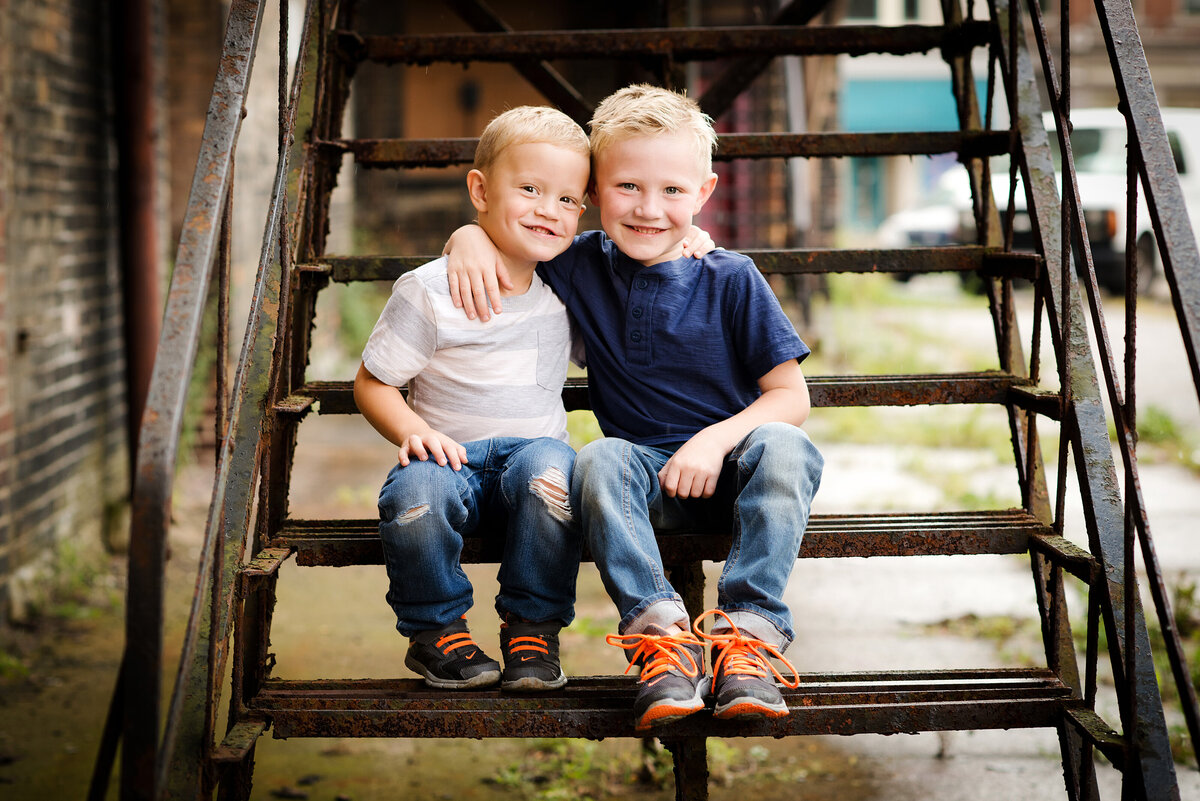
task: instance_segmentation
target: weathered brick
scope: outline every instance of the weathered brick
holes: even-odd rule
[[[83,547],[99,547],[97,524],[107,507],[128,495],[126,477],[112,463],[124,460],[124,395],[123,324],[115,242],[117,234],[114,197],[113,126],[101,0],[0,0],[0,147],[0,317],[8,334],[0,343],[0,569],[0,618],[4,615],[6,588],[13,573],[46,554],[60,538],[82,532],[94,541]]]

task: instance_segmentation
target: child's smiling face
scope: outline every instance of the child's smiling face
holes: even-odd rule
[[[481,178],[469,184],[473,203],[479,213],[479,222],[503,256],[512,263],[530,266],[541,261],[547,261],[562,253],[572,242],[577,230],[589,175],[589,160],[586,154],[548,143],[536,142],[513,145],[504,149],[484,175],[473,169]]]
[[[632,136],[615,141],[594,155],[595,165],[593,200],[599,206],[603,229],[625,255],[647,266],[682,256],[682,243],[689,231],[693,218],[711,195],[717,179],[715,174],[704,172],[694,138],[681,134],[664,133]]]

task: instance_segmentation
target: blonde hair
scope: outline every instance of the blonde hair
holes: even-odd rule
[[[519,106],[499,114],[490,121],[481,135],[476,149],[473,168],[484,172],[491,167],[504,149],[520,144],[545,143],[575,151],[586,156],[590,155],[590,146],[586,134],[578,124],[564,113],[554,108],[539,106]]]
[[[593,157],[616,141],[627,137],[661,134],[683,134],[694,137],[698,155],[705,174],[711,172],[712,156],[717,146],[717,137],[710,117],[701,110],[697,102],[683,94],[647,84],[629,85],[611,95],[597,106],[590,122],[591,133],[590,138]]]

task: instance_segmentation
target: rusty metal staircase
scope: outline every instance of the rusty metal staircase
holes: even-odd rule
[[[552,102],[585,124],[590,106],[547,61],[576,58],[638,59],[666,85],[682,86],[684,62],[727,58],[731,66],[699,96],[703,107],[717,119],[776,55],[942,52],[951,69],[962,130],[908,134],[778,133],[722,135],[718,159],[955,154],[971,170],[979,241],[977,245],[895,251],[791,249],[752,252],[762,271],[775,274],[973,272],[985,279],[1001,369],[962,374],[809,377],[813,407],[991,404],[1007,410],[1023,506],[989,511],[813,516],[800,557],[1029,554],[1045,650],[1045,667],[803,674],[800,688],[785,692],[792,714],[774,722],[730,725],[698,713],[662,735],[675,757],[677,798],[707,797],[706,738],[1046,727],[1058,730],[1068,799],[1096,798],[1095,752],[1122,771],[1126,798],[1179,798],[1133,565],[1134,544],[1153,552],[1137,486],[1133,418],[1108,354],[1103,385],[1115,409],[1128,493],[1120,493],[1086,324],[1100,322],[1094,276],[1078,278],[1074,264],[1090,260],[1077,201],[1060,205],[1035,80],[1025,16],[1045,75],[1055,75],[1036,1],[1028,11],[994,0],[988,20],[965,19],[957,3],[945,3],[945,25],[888,27],[817,24],[824,0],[787,3],[768,26],[717,29],[676,27],[683,3],[647,3],[663,22],[658,28],[515,33],[479,1],[449,3],[478,34],[375,36],[355,31],[350,1],[309,0],[291,87],[280,72],[279,163],[242,356],[232,385],[218,381],[220,440],[214,493],[188,632],[161,740],[162,586],[171,481],[186,393],[212,276],[227,298],[232,171],[245,94],[265,12],[254,0],[232,0],[225,46],[178,258],[139,455],[130,574],[127,650],[92,794],[103,798],[118,736],[122,743],[121,798],[249,798],[256,739],[268,731],[277,737],[632,737],[633,680],[615,676],[573,676],[565,690],[534,697],[432,691],[415,679],[285,681],[271,677],[270,628],[281,564],[349,566],[382,562],[375,520],[296,520],[289,515],[289,484],[299,427],[315,414],[356,414],[350,384],[308,375],[316,298],[331,283],[392,279],[428,256],[348,257],[326,253],[331,193],[342,161],[389,169],[470,163],[475,140],[365,140],[343,137],[341,125],[356,69],[362,61],[414,64],[487,60],[511,63]],[[1191,231],[1168,221],[1155,226],[1195,373],[1199,261]],[[1121,90],[1126,109],[1133,108],[1144,167],[1133,167],[1164,208],[1183,205],[1160,152],[1166,141],[1153,99]],[[698,612],[703,582],[700,559],[722,559],[730,543],[725,531],[696,531],[662,540],[664,559],[690,608]],[[1036,255],[1011,251],[1012,218],[997,213],[986,158],[1008,152],[1022,176],[1036,236]],[[1100,628],[1104,629],[1121,712],[1113,727],[1095,709]],[[1063,538],[1064,476],[1073,467],[1080,482],[1089,548]],[[1015,317],[1012,281],[1033,281],[1038,305],[1029,359]],[[1038,435],[1038,422],[1061,427],[1057,493],[1047,486]],[[1067,577],[1078,580],[1088,604],[1081,666],[1067,609]],[[1038,357],[1043,312],[1055,355],[1058,390],[1044,389]],[[1144,54],[1119,43],[1113,67],[1119,85],[1142,86],[1122,70],[1145,71]],[[971,54],[988,52],[989,97],[976,99]],[[1156,564],[1145,558],[1163,629],[1170,618]],[[497,561],[491,538],[468,542],[463,561]],[[995,95],[1008,99],[1011,129],[989,130]],[[586,386],[573,380],[564,392],[567,408],[587,408]],[[1100,0],[1102,19],[1133,24],[1129,8]],[[1055,84],[1053,108],[1065,119],[1064,92]],[[220,687],[230,675],[231,696],[223,713]],[[286,15],[280,25],[280,51],[290,40]]]

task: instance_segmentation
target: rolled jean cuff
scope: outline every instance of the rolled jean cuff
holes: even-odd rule
[[[648,626],[655,625],[664,630],[675,624],[681,624],[685,630],[690,630],[690,617],[679,595],[674,593],[666,593],[646,598],[620,621],[619,630],[621,634],[639,634],[644,632]]]
[[[748,610],[730,609],[722,609],[728,616],[733,625],[742,633],[765,642],[775,647],[783,654],[792,642],[793,637],[778,624],[770,618],[758,612]],[[712,633],[730,630],[723,618],[716,617],[713,624]]]

